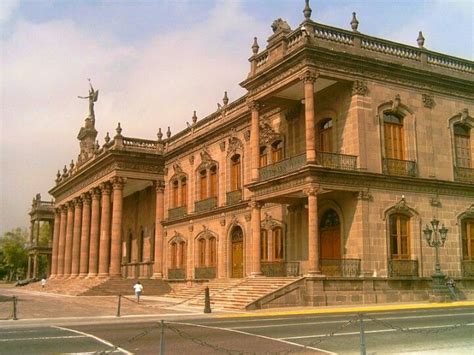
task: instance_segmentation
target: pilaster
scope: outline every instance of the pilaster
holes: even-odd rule
[[[111,188],[110,183],[107,182],[100,185],[102,197],[101,202],[101,219],[100,228],[99,251],[99,270],[98,277],[109,277],[110,249],[110,242],[111,236],[110,232],[111,216]]]
[[[113,206],[112,219],[111,242],[110,276],[115,277],[121,277],[121,241],[122,225],[123,203],[123,190],[125,182],[125,179],[120,177],[116,177],[112,179],[113,191]]]
[[[77,277],[79,273],[80,254],[81,238],[82,213],[82,201],[79,197],[74,200],[74,222],[73,237],[72,254],[71,273],[71,277]]]
[[[82,208],[82,222],[81,235],[80,258],[80,271],[79,276],[82,277],[88,276],[87,275],[89,268],[90,233],[91,215],[91,197],[89,193],[85,193],[81,195],[83,207]]]
[[[98,270],[99,243],[100,235],[100,203],[101,193],[99,188],[93,188],[90,192],[92,202],[91,203],[91,223],[90,236],[89,259],[89,264],[88,277],[93,277],[97,276]]]

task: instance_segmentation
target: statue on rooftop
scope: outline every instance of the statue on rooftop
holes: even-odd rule
[[[90,87],[89,91],[89,95],[85,97],[79,96],[77,97],[83,99],[88,99],[89,101],[89,117],[93,118],[95,117],[94,112],[94,104],[98,99],[99,90],[94,90],[94,89],[91,83],[90,79],[88,79]]]

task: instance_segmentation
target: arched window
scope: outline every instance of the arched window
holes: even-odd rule
[[[218,192],[217,179],[217,168],[216,166],[212,166],[210,169],[210,196],[208,197],[217,197]]]
[[[283,143],[280,139],[279,141],[275,141],[271,146],[272,162],[273,163],[275,163],[283,159]]]
[[[326,118],[320,123],[319,128],[319,150],[323,152],[332,152],[332,134],[333,120],[330,118]]]
[[[231,157],[231,181],[230,185],[231,191],[241,190],[241,158],[239,154],[237,154]]]
[[[466,125],[460,124],[456,124],[453,126],[454,136],[455,155],[456,161],[456,166],[462,168],[471,168],[472,161],[470,139],[470,128]]]
[[[390,243],[390,249],[392,259],[409,259],[410,255],[409,224],[410,219],[408,216],[399,214],[392,214],[389,219]]]
[[[187,206],[187,181],[186,177],[183,177],[181,180],[181,206]]]
[[[261,231],[261,260],[263,261],[267,261],[268,259],[268,234],[267,230],[263,229]]]
[[[200,199],[203,200],[207,198],[207,171],[205,170],[201,170],[199,173],[200,194]]]
[[[404,160],[404,139],[403,118],[401,115],[390,112],[386,112],[383,114],[384,118],[384,134],[385,156],[386,158],[393,159]]]
[[[216,238],[212,237],[210,238],[209,239],[209,259],[210,267],[215,267],[217,264],[217,243]]]
[[[470,260],[470,261],[474,260],[474,219],[466,219],[461,221],[462,235],[462,246],[463,260]]]
[[[263,167],[267,165],[268,164],[267,155],[268,151],[266,146],[262,146],[264,147],[260,147],[260,167]]]
[[[178,258],[180,262],[178,266],[178,268],[184,268],[186,264],[186,245],[184,241],[181,241],[179,244],[179,258]]]
[[[175,179],[172,183],[172,206],[174,207],[178,207],[179,205],[179,198],[178,200],[179,192],[179,182],[176,180]]]
[[[283,237],[282,228],[278,227],[277,227],[272,230],[273,238],[273,247],[274,249],[273,254],[273,258],[275,261],[279,261],[283,260],[284,245],[283,244]]]
[[[200,238],[198,241],[198,266],[200,267],[204,267],[206,264],[206,241],[204,238]]]
[[[172,242],[171,245],[171,252],[170,250],[171,256],[171,268],[174,269],[178,267],[177,263],[178,249],[178,245],[176,242]]]

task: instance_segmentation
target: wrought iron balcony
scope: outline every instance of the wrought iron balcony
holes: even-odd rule
[[[322,152],[318,151],[317,153],[316,160],[317,164],[328,168],[346,170],[355,170],[357,166],[357,156],[341,154],[326,152]]]
[[[269,277],[293,276],[299,276],[299,262],[295,261],[289,262],[273,262],[261,261],[261,270],[264,276]]]
[[[361,270],[361,259],[321,259],[320,261],[321,269],[322,273],[327,276],[344,277],[359,277]]]
[[[285,174],[296,170],[306,165],[306,154],[301,154],[287,159],[276,162],[276,163],[265,166],[259,169],[260,175],[260,179],[264,180],[275,177],[280,176]]]
[[[238,203],[242,201],[242,190],[238,189],[240,190],[230,191],[232,192],[227,192],[226,197],[226,201],[227,205],[233,205]]]
[[[168,210],[168,217],[169,219],[173,219],[183,217],[186,215],[186,206],[183,206],[174,208]]]
[[[174,280],[178,280],[182,279],[182,280],[186,279],[186,270],[184,269],[168,269],[168,279]]]
[[[216,268],[214,267],[196,267],[195,270],[195,279],[212,279],[216,278]]]
[[[418,277],[419,273],[418,260],[399,260],[393,259],[389,260],[388,267],[389,277]]]
[[[462,263],[462,273],[463,277],[474,277],[474,260],[463,260]]]
[[[474,184],[474,168],[456,167],[454,169],[454,180],[457,181],[461,182],[472,183]]]
[[[394,159],[388,158],[383,158],[383,174],[403,176],[417,177],[417,163],[414,161]]]
[[[217,207],[217,197],[212,197],[203,200],[197,201],[195,203],[195,212],[201,212],[208,211],[212,209]]]

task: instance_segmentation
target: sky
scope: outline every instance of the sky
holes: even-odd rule
[[[0,0],[0,159],[0,233],[29,225],[28,211],[35,193],[41,193],[43,200],[51,200],[48,190],[54,186],[55,173],[79,154],[79,143],[76,138],[87,114],[87,102],[76,97],[88,95],[88,77],[100,93],[95,108],[98,139],[102,146],[107,130],[113,137],[117,121],[121,123],[124,136],[155,139],[159,126],[165,131],[169,125],[173,134],[184,129],[195,109],[200,119],[215,111],[226,90],[231,101],[246,93],[238,84],[247,77],[253,37],[257,36],[261,51],[272,32],[270,26],[274,19],[283,18],[294,28],[303,21],[304,0],[123,0],[119,1],[79,0]],[[360,33],[416,46],[418,31],[423,30],[426,48],[470,60],[474,57],[473,33],[474,13],[474,0],[311,0],[312,19],[317,22],[349,30],[353,10],[357,13]]]

